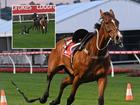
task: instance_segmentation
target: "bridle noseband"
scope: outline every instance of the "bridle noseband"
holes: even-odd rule
[[[99,51],[100,49],[100,51],[105,49],[105,47],[106,49],[109,44],[111,40],[111,36],[109,39],[107,43],[103,48],[99,48],[99,32],[97,28],[96,31],[97,35],[96,46]]]

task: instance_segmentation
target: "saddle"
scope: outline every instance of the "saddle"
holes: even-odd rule
[[[74,32],[72,39],[72,41],[76,43],[81,43],[79,44],[81,45],[77,46],[77,50],[81,51],[84,47],[84,46],[87,42],[93,35],[94,34],[90,34],[87,30],[83,29],[78,29],[78,30]]]
[[[64,48],[64,53],[63,54],[68,57],[70,58],[71,64],[72,69],[73,67],[73,62],[74,54],[78,51],[82,51],[82,49],[83,49],[85,45],[88,41],[93,35],[94,34],[88,34],[90,35],[87,34],[82,40],[81,42],[76,43],[72,41],[72,37],[65,39],[64,38],[65,43]]]
[[[80,43],[76,43],[72,41],[72,37],[68,38],[66,38],[64,39],[65,43],[64,48],[64,55],[68,57],[71,57],[75,51],[78,47],[79,45],[80,47]]]
[[[77,42],[77,43],[73,41],[73,37],[69,37],[64,39],[65,43],[64,47],[65,51],[64,49],[64,55],[68,56],[69,57],[75,56],[73,55],[78,51],[82,51],[82,50],[87,42],[89,41],[92,36],[93,38],[93,34],[89,34],[88,32],[88,34],[84,36],[84,37],[81,41]]]

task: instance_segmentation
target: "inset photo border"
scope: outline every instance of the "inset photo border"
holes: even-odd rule
[[[15,49],[41,49],[39,48],[50,49],[55,48],[56,42],[55,25],[55,13],[56,9],[55,5],[13,5],[12,8],[13,29],[12,44],[12,48]]]

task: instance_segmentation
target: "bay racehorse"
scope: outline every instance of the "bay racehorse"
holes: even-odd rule
[[[51,81],[54,75],[60,70],[64,69],[69,75],[65,78],[63,80],[60,86],[59,94],[58,95],[55,100],[54,100],[49,104],[52,105],[56,105],[60,104],[61,98],[63,92],[66,87],[67,86],[71,84],[72,86],[70,94],[67,100],[67,105],[71,105],[74,101],[76,93],[77,90],[80,85],[81,84],[86,82],[97,81],[98,87],[98,105],[104,105],[104,95],[105,89],[107,85],[107,76],[108,70],[110,66],[110,57],[108,52],[108,48],[107,48],[110,41],[110,40],[114,41],[115,44],[120,44],[118,45],[122,46],[122,36],[119,30],[119,23],[117,19],[116,19],[113,11],[111,10],[108,12],[104,12],[100,9],[101,20],[100,27],[95,31],[97,32],[93,33],[92,32],[93,36],[85,45],[85,46],[82,51],[77,51],[73,57],[73,61],[71,66],[71,61],[69,57],[68,57],[63,54],[64,50],[65,41],[63,39],[57,42],[56,49],[52,50],[48,60],[47,84],[47,86],[43,96],[38,98],[29,100],[24,94],[24,93],[20,91],[20,92],[23,96],[27,102],[33,102],[37,100],[39,100],[41,104],[47,102],[47,98],[49,97],[49,92]],[[17,85],[13,83],[15,86]]]
[[[39,23],[40,21],[40,25],[42,33],[46,33],[47,31],[47,20],[44,15],[40,20]]]

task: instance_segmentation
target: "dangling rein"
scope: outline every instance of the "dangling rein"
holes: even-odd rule
[[[12,85],[15,87],[18,92],[22,95],[26,102],[30,103],[34,102],[38,100],[40,100],[40,98],[31,99],[29,100],[25,95],[18,87],[14,82],[15,81],[11,80]]]

